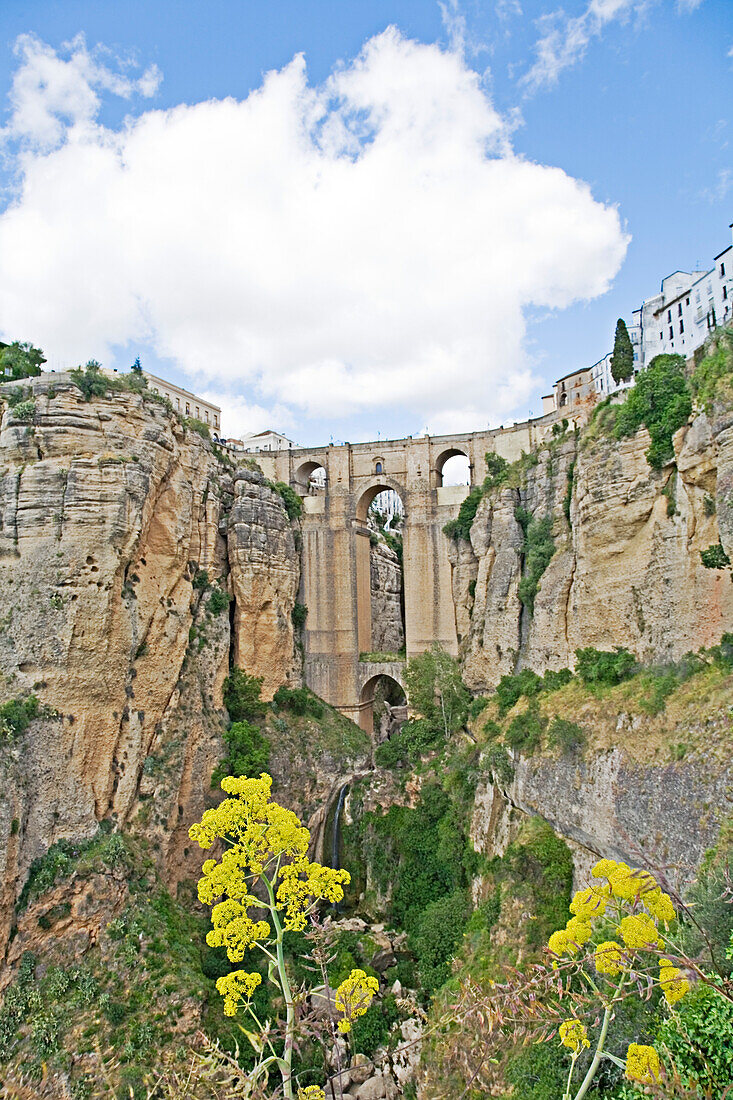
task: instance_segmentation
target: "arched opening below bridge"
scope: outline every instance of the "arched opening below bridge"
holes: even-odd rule
[[[358,644],[360,656],[365,660],[387,662],[404,659],[405,645],[405,613],[403,571],[403,533],[404,505],[398,487],[378,480],[362,494],[357,506],[357,520],[354,531],[355,545]]]
[[[378,673],[366,681],[362,689],[360,701],[360,727],[372,735],[376,746],[399,731],[407,716],[407,699],[405,691],[401,684],[388,674]]]
[[[435,469],[436,469],[437,487],[457,485],[471,485],[471,470],[470,461],[467,455],[459,449],[451,448],[442,453],[437,459]]]
[[[327,480],[327,473],[325,468],[316,461],[307,461],[295,470],[293,478],[296,489],[304,495],[325,491]]]

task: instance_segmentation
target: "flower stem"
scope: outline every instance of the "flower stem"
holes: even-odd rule
[[[277,964],[281,987],[286,1006],[286,1028],[284,1052],[282,1061],[283,1089],[285,1100],[294,1100],[292,1080],[292,1061],[295,1023],[295,1016],[291,989],[286,970],[283,947],[283,929],[277,909],[272,883],[265,874],[263,878],[269,895],[270,907],[275,933]]]

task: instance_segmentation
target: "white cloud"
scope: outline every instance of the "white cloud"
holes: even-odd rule
[[[536,60],[521,82],[531,90],[554,85],[562,72],[582,59],[591,40],[601,35],[607,24],[616,19],[626,20],[632,12],[640,10],[646,5],[646,0],[591,0],[582,14],[575,17],[568,17],[562,9],[545,15],[538,21],[543,33],[535,46]]]
[[[435,431],[507,419],[535,385],[523,350],[524,310],[533,305],[557,308],[604,293],[623,260],[628,241],[616,210],[594,201],[588,186],[561,171],[514,156],[505,124],[460,52],[408,40],[389,27],[320,87],[309,86],[303,57],[268,75],[244,102],[231,98],[144,112],[113,131],[98,124],[96,112],[102,80],[73,54],[65,61],[40,43],[21,55],[8,131],[22,139],[18,196],[0,217],[0,314],[4,335],[34,340],[60,360],[110,359],[112,346],[145,342],[218,391],[235,389],[269,412],[282,405],[301,415],[338,417],[401,404]],[[37,75],[41,62],[54,77],[42,88]]]
[[[112,56],[100,46],[90,52],[81,33],[63,46],[60,55],[32,34],[24,34],[16,40],[14,52],[20,63],[15,73],[10,93],[11,117],[9,125],[0,131],[0,140],[17,139],[37,149],[50,149],[59,144],[70,127],[89,125],[95,118],[101,105],[99,93],[105,91],[128,100],[136,93],[146,98],[154,96],[163,77],[156,65],[152,65],[135,81],[118,70],[125,64],[116,58],[117,70],[105,62]]]

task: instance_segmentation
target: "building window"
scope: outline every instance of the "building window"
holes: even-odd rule
[[[180,411],[180,398],[177,397],[176,400],[176,409]]]
[[[672,309],[668,310],[668,322],[671,322],[671,310]]]
[[[685,305],[688,306],[689,306],[690,302],[690,298],[688,296],[685,301]]]
[[[727,287],[725,284],[722,289],[722,297],[725,301],[728,297]]]
[[[670,326],[669,331],[669,339],[672,340],[674,339],[674,331],[672,326]]]
[[[185,408],[186,417],[190,415],[190,406],[187,402]]]
[[[218,420],[218,417],[215,413],[214,416],[214,424],[218,429],[219,425]]]
[[[678,316],[682,316],[682,302],[678,303]]]
[[[377,474],[382,474],[383,472],[383,466],[382,462],[378,462],[376,463],[375,472]]]
[[[720,267],[720,276],[723,277],[725,276],[725,266],[723,262],[721,262]]]
[[[659,336],[660,341],[664,340],[663,339],[663,333],[664,332],[660,331]]]
[[[195,409],[195,415],[197,419],[198,419],[200,415],[200,411],[198,406],[196,406]]]
[[[683,320],[679,320],[679,330],[680,334],[684,333],[684,324]]]
[[[205,412],[205,420],[207,424],[210,422],[210,417],[209,412],[207,409]]]

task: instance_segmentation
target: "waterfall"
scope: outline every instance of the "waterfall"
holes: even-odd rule
[[[343,806],[348,788],[348,784],[344,784],[340,790],[334,815],[332,831],[332,858],[331,865],[333,869],[338,869],[339,853],[340,829],[340,819]]]

